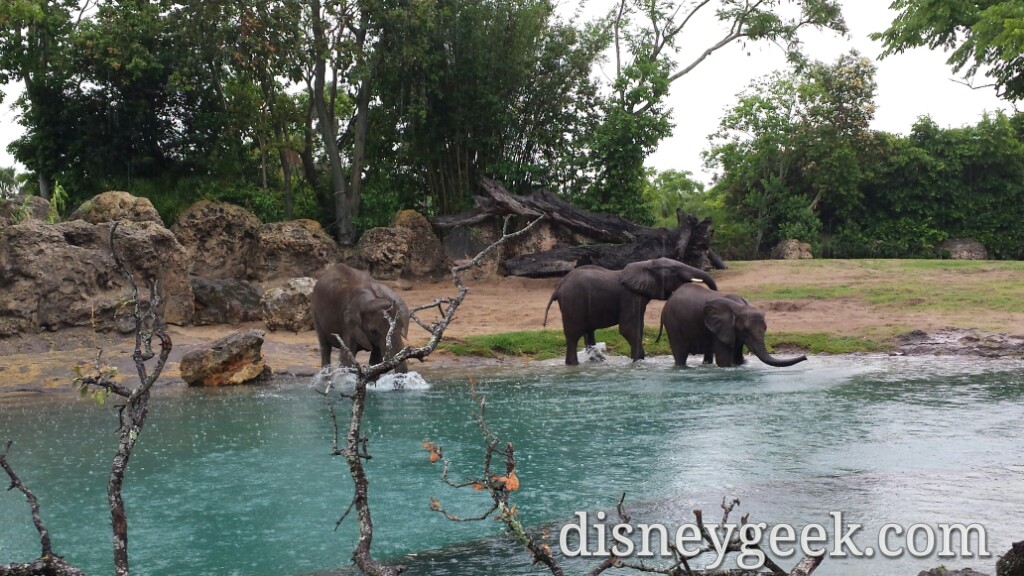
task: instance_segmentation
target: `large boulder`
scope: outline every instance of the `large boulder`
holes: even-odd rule
[[[261,319],[261,292],[251,284],[240,280],[192,277],[191,284],[195,299],[195,325],[222,324],[236,325],[243,322],[256,321]]]
[[[366,269],[374,278],[384,280],[392,280],[400,278],[407,269],[409,262],[409,243],[404,234],[393,228],[376,227],[366,231],[359,240],[358,245],[359,258]]]
[[[315,282],[312,277],[293,278],[283,286],[265,292],[262,299],[262,305],[263,319],[268,329],[274,331],[281,329],[288,330],[296,333],[313,329],[313,322],[311,312],[311,297]]]
[[[408,247],[408,264],[406,277],[417,278],[437,278],[445,275],[450,271],[451,265],[443,246],[426,217],[414,210],[401,210],[396,216],[392,227],[405,237]]]
[[[130,294],[127,281],[116,268],[109,246],[111,224],[94,225],[80,220],[49,225],[37,220],[27,220],[0,230],[0,324],[0,336],[77,326],[90,326],[98,330],[130,331],[134,326],[123,310],[123,303]],[[115,244],[120,257],[139,285],[141,299],[148,299],[147,281],[156,280],[163,318],[169,323],[184,324],[191,322],[194,310],[193,294],[187,277],[191,262],[187,253],[169,230],[154,222],[125,222],[118,226]]]
[[[127,192],[119,191],[109,191],[98,195],[80,205],[67,219],[72,220],[81,219],[93,224],[123,220],[138,222],[152,221],[162,225],[163,221],[151,202],[148,198],[137,197]]]
[[[38,196],[30,196],[20,195],[14,197],[0,200],[0,228],[27,220],[34,220],[47,221],[50,213],[50,205],[47,200]]]
[[[987,260],[989,257],[985,246],[976,240],[972,239],[948,239],[936,246],[936,251],[943,257],[955,260]]]
[[[997,560],[996,567],[996,576],[1024,576],[1024,540],[1013,543],[1010,550],[1009,550]]]
[[[254,279],[253,268],[259,246],[259,239],[262,223],[256,215],[241,207],[225,203],[203,200],[194,204],[182,212],[171,229],[192,257],[193,261],[192,275],[209,278]]]
[[[391,227],[380,227],[371,229],[365,232],[358,243],[359,267],[367,269],[375,278],[388,280],[405,279],[438,278],[444,275],[450,270],[451,262],[440,239],[436,236],[429,221],[421,214],[413,210],[403,210],[397,214]]]
[[[771,256],[775,259],[791,260],[796,259],[813,259],[812,249],[810,244],[794,239],[788,239],[780,242],[772,251]]]
[[[266,224],[260,229],[258,237],[258,248],[253,268],[253,277],[262,282],[278,279],[312,276],[316,276],[329,265],[337,261],[338,251],[336,242],[325,233],[318,222],[311,220],[294,220]]]
[[[264,379],[268,376],[270,371],[266,364],[261,350],[264,339],[264,332],[260,330],[250,330],[231,334],[212,343],[206,348],[189,352],[182,357],[179,367],[182,378],[191,386],[204,386],[211,387],[244,384]]]

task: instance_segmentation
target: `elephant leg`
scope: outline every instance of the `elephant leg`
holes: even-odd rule
[[[631,347],[631,358],[634,362],[639,360],[645,358],[645,352],[643,346],[643,335],[642,331],[639,327],[628,324],[620,324],[619,329],[620,334],[627,340]]]
[[[680,337],[673,338],[671,334],[669,336],[669,342],[676,366],[685,367],[689,353],[689,349],[690,343],[686,340]]]
[[[738,366],[745,364],[745,359],[743,349],[743,344],[737,341],[737,345],[734,349],[733,361],[733,365]]]
[[[719,367],[733,367],[734,350],[732,347],[716,339],[713,345],[715,360]]]
[[[318,333],[318,337],[320,349],[321,363],[321,368],[330,366],[331,358],[332,348],[328,339]]]
[[[577,347],[581,334],[571,333],[566,332],[566,354],[565,361],[566,365],[578,365],[579,363],[577,353]]]
[[[370,365],[374,365],[379,364],[383,361],[383,355],[380,348],[376,346],[373,346],[370,352],[370,359],[369,361]]]
[[[584,334],[584,342],[586,347],[592,347],[596,345],[596,338],[595,331],[591,330]]]
[[[714,353],[709,349],[704,352],[702,364],[709,365],[714,363]]]

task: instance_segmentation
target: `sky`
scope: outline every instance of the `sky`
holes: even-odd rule
[[[646,164],[660,170],[674,169],[691,171],[699,180],[708,182],[712,175],[704,169],[701,152],[708,147],[707,136],[715,131],[725,110],[735,104],[737,95],[755,79],[785,67],[783,51],[772,43],[744,45],[734,44],[717,52],[686,76],[673,83],[667,102],[675,126],[673,135],[662,143]],[[1008,104],[996,97],[993,88],[973,89],[960,83],[945,62],[949,55],[939,51],[918,49],[877,61],[877,110],[872,128],[905,135],[920,116],[929,116],[941,127],[958,127],[977,123],[983,113],[1008,108]],[[869,33],[883,31],[897,14],[887,8],[892,0],[842,0],[843,10],[850,32],[848,39],[809,30],[801,35],[806,51],[812,58],[829,62],[853,48],[873,60],[881,53],[881,45],[868,39]],[[5,97],[0,106],[0,167],[15,165],[6,147],[23,132],[11,107],[19,87],[4,86]],[[717,39],[722,32],[711,18],[691,23],[693,32],[684,37],[679,62],[688,62]],[[591,0],[585,11],[597,13],[608,0]],[[985,84],[983,77],[976,83]]]

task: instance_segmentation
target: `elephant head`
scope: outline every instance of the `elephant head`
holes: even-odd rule
[[[401,302],[380,294],[376,294],[371,289],[362,292],[348,303],[346,315],[354,320],[358,318],[358,322],[352,322],[349,326],[349,335],[356,347],[370,351],[379,350],[383,357],[395,354],[403,348],[405,339],[408,335],[408,323],[409,313],[407,307]],[[395,320],[394,330],[391,334],[391,345],[388,347],[388,334],[391,329],[390,317]],[[404,362],[396,368],[396,372],[407,372],[407,366]],[[371,363],[379,362],[383,358],[371,353]]]
[[[778,359],[768,353],[765,343],[766,323],[764,314],[738,297],[733,298],[716,298],[706,302],[704,310],[704,324],[717,338],[731,348],[741,351],[744,344],[765,364],[775,367],[787,367],[806,360],[804,355],[790,359]]]
[[[652,299],[665,300],[684,283],[700,281],[713,290],[717,290],[717,285],[710,275],[699,269],[665,257],[628,264],[619,274],[620,283],[632,291]]]

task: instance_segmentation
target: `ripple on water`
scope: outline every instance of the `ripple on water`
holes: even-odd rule
[[[1023,519],[1006,512],[1024,508],[1024,461],[1018,445],[1024,369],[1019,361],[866,356],[813,358],[792,368],[774,369],[755,361],[733,370],[710,367],[674,368],[670,357],[654,357],[635,364],[613,356],[603,363],[566,367],[560,362],[476,371],[477,389],[486,398],[489,427],[516,446],[522,489],[516,496],[524,522],[559,526],[579,510],[610,510],[623,492],[637,516],[668,523],[688,521],[693,507],[715,510],[724,495],[739,496],[754,520],[797,523],[827,521],[829,510],[843,510],[869,528],[884,522],[978,521],[990,527],[991,549],[998,552],[1024,531]],[[264,575],[311,573],[348,563],[355,525],[347,520],[335,534],[334,523],[348,505],[351,488],[343,460],[330,456],[331,426],[315,388],[352,386],[352,374],[334,370],[304,382],[227,390],[194,390],[153,400],[151,415],[130,469],[126,495],[132,524],[133,563],[153,575],[195,573]],[[427,381],[415,373],[383,376],[367,399],[368,468],[377,532],[373,546],[380,557],[408,556],[412,574],[482,575],[500,564],[505,574],[536,574],[525,555],[501,535],[498,523],[454,524],[429,511],[426,500],[433,495],[458,514],[472,515],[487,506],[481,493],[446,489],[420,446],[424,438],[443,444],[455,480],[479,474],[483,451],[464,377]],[[110,572],[108,522],[104,491],[113,447],[115,411],[85,401],[51,400],[0,404],[0,438],[13,437],[12,461],[39,493],[57,549],[92,572]],[[0,495],[0,527],[4,556],[30,558],[39,546],[22,498]],[[948,561],[906,558],[857,564],[826,561],[820,574],[907,574]],[[991,572],[991,560],[963,564]],[[411,393],[394,393],[399,379]]]

